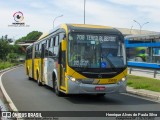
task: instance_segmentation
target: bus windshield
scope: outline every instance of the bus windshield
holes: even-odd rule
[[[68,51],[68,58],[69,66],[74,67],[96,68],[120,68],[125,67],[126,63],[125,62],[125,52],[123,48],[121,48],[125,46],[121,44],[123,44],[119,39],[119,37],[115,35],[99,34],[80,33],[71,33],[69,34]]]

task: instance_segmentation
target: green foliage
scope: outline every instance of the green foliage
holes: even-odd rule
[[[25,36],[19,39],[15,42],[17,45],[18,42],[31,41],[35,41],[39,39],[39,38],[42,34],[42,32],[34,31],[33,31],[29,33]]]
[[[160,92],[160,80],[155,79],[151,78],[136,76],[132,75],[128,75],[128,78],[127,85],[132,87],[136,89],[143,89],[155,91]]]
[[[9,42],[2,37],[0,40],[0,60],[6,61],[7,60],[11,61],[16,59],[14,58],[17,57],[19,55],[23,55],[24,53],[20,47],[21,46],[15,45],[10,45]]]
[[[4,35],[6,36],[2,36],[0,40],[1,41],[5,41],[9,43],[12,43],[13,42],[12,39],[8,39],[8,35]]]
[[[1,39],[0,42],[0,59],[5,60],[6,57],[10,50],[10,46],[7,41],[5,41]]]
[[[14,66],[14,64],[9,62],[4,62],[0,60],[0,70],[10,67]]]
[[[7,61],[14,62],[15,62],[18,57],[18,55],[19,54],[15,53],[12,52],[8,54],[6,58],[7,58]]]
[[[24,53],[19,45],[10,45],[10,52],[12,53],[16,53],[20,55],[23,55]]]

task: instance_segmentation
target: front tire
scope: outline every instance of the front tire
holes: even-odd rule
[[[54,87],[53,85],[54,89],[54,91],[57,96],[63,96],[63,94],[60,90],[59,92],[58,85],[58,80],[54,78],[53,83]]]

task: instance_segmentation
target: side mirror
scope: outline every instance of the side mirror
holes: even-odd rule
[[[64,40],[66,38],[66,34],[64,34],[63,37]]]
[[[45,54],[45,44],[42,44],[41,54],[41,58],[44,58]]]

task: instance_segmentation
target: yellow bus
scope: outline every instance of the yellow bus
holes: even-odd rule
[[[127,71],[126,58],[126,54],[123,35],[116,29],[111,27],[94,25],[80,24],[62,24],[45,35],[31,45],[32,46],[27,47],[27,51],[25,64],[26,68],[26,74],[28,75],[29,79],[33,79],[37,81],[38,85],[46,85],[52,87],[56,94],[59,96],[63,94],[94,94],[102,96],[108,93],[119,93],[126,92],[126,79]]]

